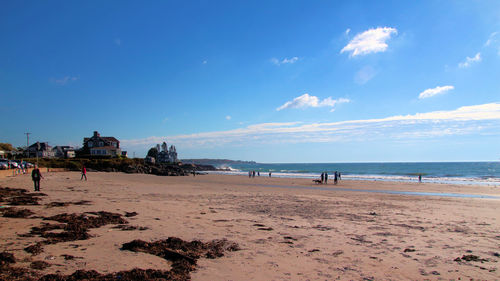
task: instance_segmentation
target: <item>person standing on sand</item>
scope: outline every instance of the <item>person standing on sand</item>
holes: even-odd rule
[[[83,164],[82,167],[81,174],[82,172],[81,181],[85,176],[85,181],[87,181],[86,170],[85,166]]]
[[[272,173],[272,172],[270,170],[269,175],[270,178]]]
[[[328,175],[326,171],[324,174],[324,179],[326,185],[328,180]]]
[[[322,172],[320,177],[321,179],[321,183],[325,182],[324,181],[324,172]]]
[[[422,181],[422,176],[423,175],[419,174],[418,179],[419,183],[423,182]]]
[[[39,170],[37,165],[35,165],[33,170],[32,173],[32,179],[34,183],[34,190],[36,191],[40,191],[40,181],[43,176],[41,174],[40,170]]]
[[[338,173],[336,170],[334,173],[334,185],[336,185],[338,181]]]

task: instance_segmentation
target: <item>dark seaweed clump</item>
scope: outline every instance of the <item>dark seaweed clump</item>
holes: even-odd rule
[[[16,206],[23,205],[39,205],[40,196],[47,196],[43,193],[27,193],[27,190],[23,189],[7,188],[0,187],[0,202],[7,202],[7,204]]]
[[[3,217],[18,218],[26,218],[34,214],[33,212],[27,209],[22,209],[11,207],[7,207],[9,208],[4,208],[0,209],[0,213],[1,211],[3,213]]]
[[[91,201],[83,200],[79,200],[81,201],[71,202],[61,202],[55,201],[57,202],[51,202],[47,204],[46,205],[47,208],[59,207],[63,207],[71,205],[90,205]]]
[[[223,256],[225,251],[236,251],[240,249],[237,243],[227,241],[226,239],[219,240],[215,240],[206,243],[196,240],[189,242],[187,242],[175,237],[170,237],[167,239],[154,242],[147,242],[140,240],[134,240],[128,243],[122,244],[122,250],[127,250],[137,252],[144,252],[161,257],[172,262],[172,268],[169,274],[173,276],[174,280],[186,280],[190,279],[190,272],[194,270],[196,267],[197,260],[202,257],[211,259]]]
[[[23,268],[11,267],[11,263],[12,264],[16,263],[16,260],[13,254],[5,252],[0,252],[0,280],[6,280],[13,281],[24,280],[22,281],[29,280],[27,281],[33,280],[31,271]]]

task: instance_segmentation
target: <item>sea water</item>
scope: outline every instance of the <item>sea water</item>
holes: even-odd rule
[[[248,175],[248,171],[260,172],[260,176],[268,176],[270,171],[273,177],[308,178],[314,179],[318,178],[322,172],[328,172],[330,180],[333,180],[333,175],[336,170],[342,174],[342,180],[362,180],[385,181],[398,181],[407,182],[418,181],[418,175],[421,174],[423,182],[454,184],[487,185],[500,186],[500,162],[430,162],[394,163],[389,163],[271,163],[249,163],[233,164],[230,166],[219,166],[216,168],[227,169],[226,171],[220,171],[214,172],[221,174],[244,175]]]

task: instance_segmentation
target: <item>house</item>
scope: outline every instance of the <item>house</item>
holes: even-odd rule
[[[54,157],[54,152],[51,146],[48,145],[48,142],[37,142],[28,147],[28,151],[29,157],[38,157],[49,158]]]
[[[158,153],[156,157],[156,162],[159,163],[177,163],[178,161],[178,155],[176,151],[176,147],[172,144],[169,149],[168,146],[166,142],[162,142],[161,148],[159,144],[156,146]]]
[[[101,137],[97,131],[94,131],[93,137],[88,138],[84,138],[83,143],[83,151],[88,155],[92,157],[98,156],[109,157],[117,157],[122,155],[122,152],[119,146],[119,141],[114,137]]]
[[[58,158],[74,158],[75,156],[75,150],[73,147],[69,146],[56,146],[53,148],[54,154],[54,156]]]

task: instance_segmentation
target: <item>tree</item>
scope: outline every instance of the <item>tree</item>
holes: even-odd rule
[[[152,157],[156,159],[158,155],[158,151],[156,147],[151,148],[148,152],[147,155],[148,156]]]
[[[16,149],[9,143],[0,143],[0,150],[7,151],[16,151]]]

